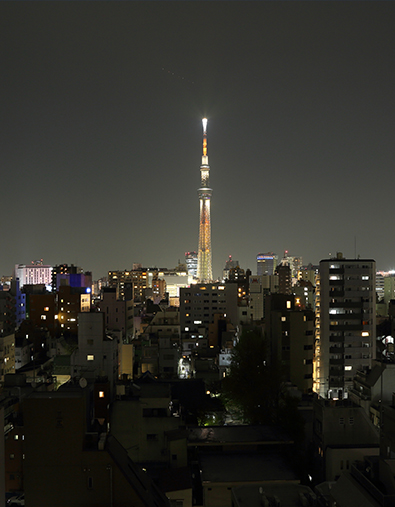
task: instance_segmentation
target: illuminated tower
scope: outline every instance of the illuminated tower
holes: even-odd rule
[[[212,261],[211,236],[210,199],[211,201],[212,190],[209,186],[209,174],[210,168],[208,164],[207,147],[207,118],[202,119],[203,129],[203,148],[202,163],[200,167],[201,177],[201,185],[198,191],[200,206],[199,242],[198,251],[198,260],[197,277],[201,283],[212,281]]]

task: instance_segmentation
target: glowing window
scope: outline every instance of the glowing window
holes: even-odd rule
[[[291,307],[291,302],[289,299],[286,303],[287,310],[288,309],[292,308]]]
[[[104,398],[104,392],[103,391],[99,391],[99,398]]]
[[[93,361],[94,359],[94,355],[87,355],[87,360],[89,361]]]
[[[49,307],[46,307],[45,306],[44,311],[48,312],[49,311]]]

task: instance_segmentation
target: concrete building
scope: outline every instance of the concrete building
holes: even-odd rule
[[[316,274],[318,273],[318,266],[314,266],[310,264],[307,266],[301,266],[297,273],[297,279],[299,280],[303,280],[307,282],[310,282],[314,287],[315,285]]]
[[[376,269],[374,260],[368,259],[345,259],[339,253],[336,258],[320,261],[319,275],[316,288],[316,328],[314,378],[314,389],[320,396],[330,398],[344,398],[348,396],[348,390],[353,384],[353,378],[358,370],[366,371],[371,368],[376,355],[376,316],[375,307],[376,303],[375,284]]]
[[[90,423],[91,409],[86,391],[89,387],[83,389],[78,386],[74,389],[62,390],[52,393],[34,393],[23,402],[23,412],[25,431],[24,487],[26,504],[32,507],[71,505],[85,507],[103,505],[123,507],[129,505],[137,507],[169,507],[169,502],[153,483],[148,475],[133,463],[120,443],[111,435],[96,432]]]
[[[15,335],[13,332],[12,334],[0,336],[0,371],[1,381],[4,381],[4,375],[11,373],[15,373]]]
[[[217,313],[227,317],[234,326],[238,325],[238,285],[233,283],[223,284],[209,284],[198,284],[185,288],[180,289],[180,319],[181,333],[200,334],[203,329],[206,337],[208,336],[209,324],[214,324],[214,317]]]
[[[165,463],[175,468],[187,465],[186,445],[180,453],[175,456],[170,453],[169,443],[167,439],[167,432],[180,429],[183,423],[182,419],[173,416],[171,409],[172,403],[170,384],[159,382],[146,382],[142,380],[136,385],[117,385],[117,399],[113,405],[111,420],[112,433],[127,450],[130,458],[137,463]]]
[[[289,265],[291,270],[291,276],[293,279],[297,278],[298,273],[301,268],[303,263],[302,261],[302,257],[294,256],[289,255],[289,251],[285,249],[283,259],[281,260],[281,264],[284,265]]]
[[[66,285],[73,287],[83,287],[92,289],[92,273],[87,271],[88,272],[83,272],[82,268],[73,265],[61,264],[62,265],[57,265],[52,268],[52,291],[56,292],[61,284]]]
[[[363,456],[379,454],[379,433],[370,420],[363,408],[354,404],[349,400],[329,400],[322,398],[314,399],[313,411],[314,415],[313,430],[314,454],[314,472],[316,476],[312,479],[316,482],[337,480],[342,473],[350,470],[352,463],[356,460],[363,460]]]
[[[273,293],[277,293],[279,289],[279,284],[278,275],[258,275],[252,276],[249,277],[249,305],[248,309],[250,321],[259,321],[265,317],[265,296]]]
[[[187,267],[188,274],[191,278],[192,279],[196,279],[197,277],[198,256],[197,252],[193,251],[189,252],[185,252],[185,260]]]
[[[272,252],[266,253],[261,253],[257,255],[257,275],[273,275],[276,269],[278,260],[278,256]]]
[[[118,339],[105,334],[104,319],[104,314],[100,312],[90,312],[78,314],[78,349],[71,355],[70,364],[72,377],[82,377],[88,380],[94,380],[98,377],[107,377],[110,384],[110,390],[112,395],[118,376],[118,365],[119,343]]]
[[[282,368],[285,376],[285,380],[297,386],[300,391],[308,393],[312,391],[313,377],[312,379],[313,369],[314,327],[314,312],[310,310],[296,310],[294,306],[294,297],[280,294],[273,294],[266,297],[266,309],[265,332],[270,348],[270,353],[272,360],[278,361]]]
[[[232,489],[244,486],[253,486],[261,483],[282,485],[298,484],[299,480],[295,471],[285,457],[287,452],[291,452],[292,442],[286,434],[276,427],[258,426],[231,426],[214,426],[195,428],[188,428],[188,448],[195,462],[199,463],[194,470],[201,478],[202,500],[196,505],[203,505],[207,507],[227,507],[232,505]]]
[[[240,486],[232,489],[232,507],[258,507],[275,505],[281,507],[298,507],[303,506],[308,507],[317,505],[317,498],[314,492],[308,487],[303,485],[283,482],[279,484],[263,482],[259,484]]]
[[[278,292],[282,294],[292,294],[292,275],[290,266],[287,264],[280,264],[276,269],[276,273],[278,276],[279,283],[279,287]]]
[[[25,285],[29,285],[44,284],[48,290],[51,290],[52,282],[52,267],[48,265],[44,265],[42,260],[38,261],[35,261],[30,265],[19,264],[15,265],[15,279],[19,279],[20,287],[21,288]]]
[[[118,299],[117,296],[116,288],[103,288],[101,294],[100,300],[97,305],[100,311],[104,313],[104,320],[106,329],[113,331],[119,331],[122,333],[122,337],[126,340],[130,338],[133,332],[133,314],[134,310],[133,301],[131,300]]]
[[[12,291],[0,291],[0,336],[5,336],[10,334],[14,332],[16,327],[16,299],[11,292]]]
[[[385,405],[391,405],[393,400],[393,394],[395,391],[395,364],[383,362],[374,361],[371,370],[365,371],[358,371],[354,377],[353,382],[353,387],[349,388],[349,398],[356,404],[364,408],[365,412],[376,427],[380,427],[381,407]]]

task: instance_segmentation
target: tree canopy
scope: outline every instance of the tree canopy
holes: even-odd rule
[[[230,369],[223,381],[223,396],[229,411],[240,415],[243,422],[251,424],[259,424],[278,425],[289,431],[294,438],[299,439],[303,436],[303,421],[297,410],[298,400],[289,395],[284,383],[281,365],[276,361],[269,359],[269,353],[266,339],[259,328],[252,328],[243,332],[238,343],[233,350]]]
[[[243,420],[251,424],[271,424],[275,422],[278,403],[280,385],[281,381],[279,368],[268,362],[267,344],[259,329],[251,329],[244,332],[232,352],[232,357],[230,369],[223,381],[223,393],[229,407],[241,412]]]

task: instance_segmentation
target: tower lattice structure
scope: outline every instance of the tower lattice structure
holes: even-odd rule
[[[207,146],[207,118],[202,119],[203,129],[203,147],[202,162],[200,167],[201,179],[201,184],[198,192],[200,207],[199,239],[198,254],[198,261],[197,278],[203,283],[212,281],[212,260],[211,237],[211,228],[210,205],[212,190],[209,186],[209,176],[210,168],[208,163]]]

